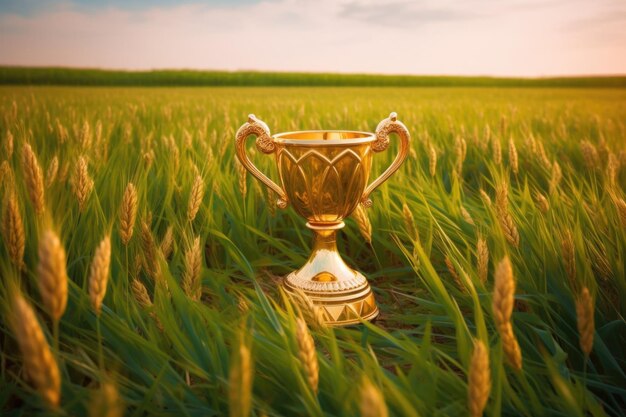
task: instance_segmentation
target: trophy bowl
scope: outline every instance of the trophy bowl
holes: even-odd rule
[[[337,251],[336,232],[344,226],[343,220],[351,214],[360,203],[366,208],[371,206],[370,194],[398,169],[408,154],[410,136],[406,127],[398,120],[394,112],[388,118],[379,123],[375,133],[343,130],[317,130],[290,132],[271,135],[266,124],[252,114],[236,133],[236,153],[239,160],[248,171],[279,196],[276,203],[279,208],[285,208],[290,204],[296,212],[307,220],[306,226],[314,231],[314,240],[311,255],[303,266],[285,277],[283,287],[289,293],[300,290],[319,308],[326,323],[330,325],[350,325],[375,318],[379,312],[370,286],[364,275],[348,266]],[[245,141],[251,135],[256,136],[256,146],[262,153],[275,155],[281,187],[271,180],[255,167],[246,154]],[[399,152],[390,166],[374,181],[368,185],[373,154],[388,149],[390,133],[397,133],[400,139]]]

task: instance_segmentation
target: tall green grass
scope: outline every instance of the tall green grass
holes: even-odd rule
[[[382,391],[391,416],[467,415],[467,378],[473,338],[481,338],[489,348],[493,384],[485,415],[536,416],[622,415],[626,405],[626,325],[624,321],[626,285],[626,230],[615,202],[626,197],[626,92],[622,90],[536,89],[425,89],[329,88],[163,89],[4,87],[0,89],[0,159],[11,166],[26,231],[25,269],[18,271],[11,265],[4,243],[0,249],[0,344],[1,348],[0,411],[7,416],[50,414],[22,371],[22,358],[6,319],[11,301],[10,287],[17,284],[38,309],[40,321],[51,343],[51,326],[42,310],[36,275],[38,238],[44,229],[54,227],[66,248],[70,281],[67,310],[60,323],[58,359],[62,376],[63,415],[84,415],[92,408],[93,396],[103,380],[114,379],[129,415],[188,416],[227,415],[229,368],[242,333],[249,339],[254,367],[252,415],[286,416],[359,415],[359,383],[365,375]],[[279,277],[300,266],[307,257],[311,234],[294,210],[270,209],[265,191],[249,176],[246,196],[240,195],[233,134],[252,112],[276,132],[310,128],[370,130],[394,110],[412,133],[412,155],[395,175],[372,196],[375,205],[367,212],[373,227],[373,244],[366,245],[352,219],[340,234],[339,248],[347,261],[365,273],[373,285],[382,316],[375,322],[349,328],[312,330],[320,366],[319,394],[312,394],[298,360],[294,309],[278,291]],[[495,263],[509,255],[518,285],[512,323],[524,357],[521,372],[506,365],[491,309]],[[155,305],[142,310],[129,288],[142,255],[139,221],[146,218],[158,243],[170,225],[174,229],[175,251],[161,266],[170,291],[154,283],[142,269],[138,277],[147,287]],[[111,276],[100,319],[104,368],[99,367],[97,323],[87,295],[89,265],[98,243],[109,232],[112,237]],[[27,196],[20,160],[22,145],[30,142],[45,172],[54,155],[59,158],[59,179],[46,189],[46,215],[37,218]],[[185,250],[197,235],[203,244],[202,302],[192,302],[180,288]],[[586,358],[579,345],[575,301],[582,286],[589,288],[596,302],[593,352]],[[497,184],[509,183],[509,209],[521,236],[518,248],[504,238],[494,208],[479,195],[482,188],[494,201]],[[139,197],[138,225],[128,247],[122,245],[118,231],[120,205],[127,182],[135,183]],[[80,156],[86,156],[95,185],[84,212],[80,212],[71,187],[72,173]],[[187,201],[197,170],[205,181],[207,191],[194,222],[187,221]],[[479,236],[486,237],[490,253],[488,281],[481,284],[476,267],[476,243]],[[574,238],[576,276],[568,279],[561,240],[568,229]],[[405,202],[415,218],[420,240],[411,239],[401,214]],[[519,174],[511,173],[507,149],[511,137],[519,153]],[[379,172],[393,159],[396,144],[375,158],[374,173]],[[587,139],[598,152],[597,163],[586,165],[580,145]],[[276,178],[273,159],[256,152],[255,163]],[[438,154],[436,175],[431,178],[427,161],[430,145]],[[464,138],[468,149],[460,171],[456,139]],[[492,140],[500,141],[503,151],[502,164],[494,163]],[[562,168],[562,180],[550,189],[554,161]],[[607,170],[609,157],[622,165],[613,182]],[[461,277],[461,287],[453,279],[444,261],[447,256]],[[537,205],[536,194],[543,194],[551,206],[544,214]],[[15,151],[9,156],[4,145],[9,130],[15,141]],[[90,130],[90,144],[83,146],[80,139],[86,123]],[[544,147],[548,163],[541,161],[538,143]],[[67,139],[62,142],[58,126],[68,129]],[[461,206],[470,214],[473,224],[462,214]],[[3,181],[2,198],[8,193]]]

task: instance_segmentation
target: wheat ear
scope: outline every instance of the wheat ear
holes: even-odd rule
[[[476,250],[477,256],[477,266],[478,274],[480,281],[484,284],[486,283],[488,275],[489,249],[485,237],[480,236],[477,242],[477,246]]]
[[[10,260],[20,270],[23,266],[23,261],[25,246],[25,237],[23,220],[20,211],[15,193],[13,191],[5,200],[2,221],[2,232],[4,243],[8,251]]]
[[[359,204],[354,211],[352,215],[356,222],[358,226],[360,232],[363,237],[367,243],[372,244],[372,227],[369,218],[365,209]]]
[[[384,397],[378,388],[366,377],[364,377],[360,389],[360,407],[361,417],[388,417],[388,412]]]
[[[496,216],[507,241],[513,246],[518,247],[519,245],[519,234],[514,221],[508,209],[508,183],[503,183],[497,188],[496,201]]]
[[[106,381],[101,384],[99,389],[94,394],[89,409],[89,417],[122,417],[124,414],[125,408],[118,391],[117,386],[112,382]]]
[[[136,218],[137,208],[137,194],[136,189],[133,183],[129,182],[124,193],[119,215],[120,219],[120,226],[119,230],[121,239],[124,245],[128,245],[133,233]]]
[[[10,323],[22,354],[26,373],[47,404],[54,408],[59,406],[61,392],[61,378],[57,363],[53,355],[38,321],[34,311],[21,294],[16,294],[13,299]]]
[[[95,253],[93,260],[91,264],[89,280],[89,295],[92,306],[97,315],[99,315],[101,311],[101,305],[106,293],[108,278],[110,269],[111,247],[110,237],[106,236],[100,243]]]
[[[580,295],[576,302],[577,324],[580,340],[580,345],[583,352],[588,356],[592,350],[593,346],[594,332],[595,327],[594,320],[594,301],[587,287],[583,287]]]
[[[193,221],[195,218],[200,207],[204,194],[204,183],[202,178],[199,174],[195,179],[191,190],[188,202],[187,217],[189,221]]]
[[[473,353],[471,358],[468,379],[468,406],[470,417],[479,417],[483,415],[483,411],[488,400],[491,388],[491,379],[489,363],[489,356],[488,351],[484,343],[479,340],[475,340]]]
[[[82,155],[79,159],[74,172],[73,183],[73,190],[78,202],[80,211],[84,211],[88,199],[93,189],[94,183],[89,174],[88,170],[87,161]]]
[[[511,168],[512,172],[516,175],[518,174],[519,170],[518,154],[517,151],[515,144],[512,137],[509,140],[509,161]]]
[[[200,299],[202,290],[200,278],[202,259],[202,254],[200,242],[200,238],[196,237],[192,244],[186,252],[184,262],[185,268],[183,276],[182,288],[189,298],[195,301]]]
[[[300,361],[305,372],[306,378],[310,386],[314,393],[317,393],[318,389],[319,375],[319,366],[314,341],[309,331],[305,321],[301,316],[296,319],[296,336],[299,349],[298,354]]]
[[[67,294],[68,280],[66,268],[66,256],[65,251],[57,235],[52,230],[47,230],[40,239],[38,253],[39,257],[38,272],[38,283],[43,303],[49,315],[54,321],[58,321],[65,311],[67,300]]]
[[[252,361],[250,349],[241,341],[238,345],[235,358],[230,368],[229,377],[229,390],[228,394],[229,398],[229,413],[230,417],[248,417],[250,413],[251,405],[252,373]]]
[[[403,219],[406,231],[412,241],[419,241],[419,235],[417,227],[414,218],[413,214],[405,202],[402,209]]]
[[[57,176],[59,165],[58,157],[55,155],[49,163],[48,168],[46,174],[46,187],[50,187],[55,181]]]
[[[168,259],[172,255],[174,248],[174,243],[173,226],[169,225],[167,229],[165,235],[161,241],[160,248],[162,254],[165,259]]]
[[[521,351],[513,331],[511,319],[514,304],[515,284],[511,262],[507,256],[497,264],[495,275],[495,282],[492,309],[496,326],[500,334],[504,351],[508,361],[514,368],[520,370],[522,365]]]
[[[433,177],[436,175],[437,159],[437,153],[435,148],[431,144],[429,147],[429,172],[431,177]]]
[[[37,158],[30,145],[28,143],[23,146],[22,153],[22,166],[24,177],[31,202],[37,214],[42,214],[44,210],[45,199],[44,194],[44,183],[42,170],[38,162]]]

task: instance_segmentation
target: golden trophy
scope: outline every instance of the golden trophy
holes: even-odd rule
[[[315,236],[311,255],[304,266],[286,276],[283,285],[287,293],[299,289],[320,309],[328,325],[348,325],[375,318],[379,312],[371,289],[364,275],[345,264],[337,249],[335,233],[345,225],[343,221],[360,203],[365,207],[371,207],[370,194],[398,169],[408,154],[410,134],[404,124],[398,121],[394,112],[389,117],[380,122],[375,133],[338,130],[319,130],[288,132],[271,135],[267,125],[252,114],[236,133],[236,153],[239,160],[248,171],[278,195],[277,206],[282,209],[291,204],[297,213],[307,219],[306,226],[314,231]],[[251,162],[246,153],[245,140],[252,135],[256,136],[256,146],[262,153],[275,155],[281,187],[267,177]],[[374,153],[388,149],[390,133],[397,133],[400,139],[399,152],[390,166],[371,184],[367,184]]]

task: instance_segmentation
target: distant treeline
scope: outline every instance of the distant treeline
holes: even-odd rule
[[[375,86],[454,87],[564,87],[597,88],[626,88],[626,76],[553,77],[549,78],[511,78],[489,77],[385,75],[319,73],[265,72],[241,71],[232,72],[222,71],[160,70],[148,71],[131,71],[63,68],[55,67],[0,67],[0,84],[9,85],[120,86],[355,86]]]

